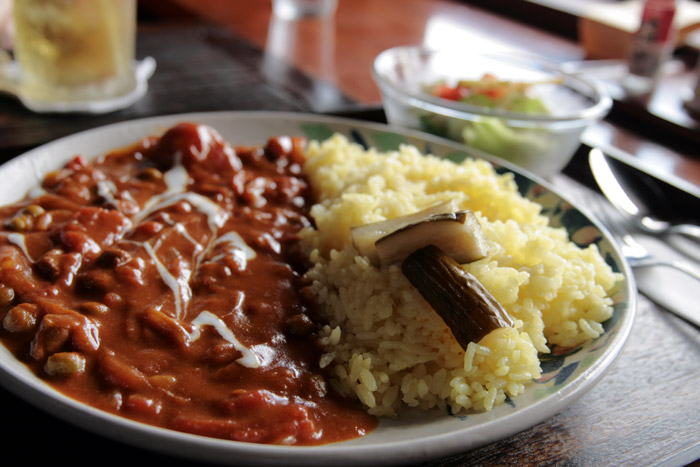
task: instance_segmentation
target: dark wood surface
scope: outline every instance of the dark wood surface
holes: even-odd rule
[[[163,2],[145,0],[144,4],[162,16],[197,17],[225,26],[272,56],[282,56],[302,71],[342,90],[358,102],[374,108],[381,105],[380,95],[370,73],[373,60],[382,50],[399,45],[416,44],[441,47],[463,44],[464,49],[486,52],[508,51],[537,54],[558,62],[574,62],[587,59],[577,40],[577,19],[569,14],[542,7],[535,2],[520,0],[411,0],[408,4],[403,0],[340,0],[336,16],[330,21],[303,20],[289,23],[271,16],[270,0],[170,0]],[[587,135],[589,144],[616,147],[649,168],[700,186],[700,159],[698,121],[684,110],[683,101],[690,91],[692,73],[689,67],[671,74],[645,102],[618,95],[615,107],[608,120],[614,123],[614,128],[599,124]]]
[[[329,84],[311,78],[280,59],[264,56],[256,47],[237,37],[232,31],[216,26],[187,22],[164,25],[147,22],[141,26],[137,43],[137,58],[156,57],[157,68],[149,83],[149,90],[145,97],[130,108],[103,115],[63,114],[36,114],[26,109],[14,97],[0,94],[0,154],[5,160],[36,146],[76,132],[116,122],[160,115],[207,111],[238,110],[272,110],[304,112],[327,112],[339,109],[350,111],[356,106],[355,102]]]
[[[638,314],[628,343],[618,361],[600,383],[571,406],[551,418],[516,435],[472,451],[429,462],[424,466],[490,465],[656,465],[671,466],[691,464],[700,458],[700,330],[640,296]],[[192,14],[162,2],[147,13],[139,31],[139,56],[153,55],[159,64],[147,97],[130,109],[103,116],[48,116],[31,114],[12,98],[0,96],[0,156],[4,161],[32,147],[64,135],[108,123],[154,115],[213,110],[284,110],[334,113],[381,121],[384,117],[375,100],[358,98],[357,89],[368,86],[345,87],[338,81],[295,64],[294,58],[264,53],[265,44],[256,42],[255,37],[266,37],[270,2],[256,0],[264,6],[252,11],[244,29],[193,22]],[[101,464],[186,466],[199,464],[130,446],[78,429],[33,407],[0,388],[5,426],[13,427],[2,439],[8,451],[23,453],[31,466],[45,463],[81,465]],[[397,40],[420,39],[419,25],[431,11],[431,5],[461,21],[482,21],[481,29],[514,37],[509,21],[491,13],[451,2],[419,0],[415,12],[408,11],[394,38],[384,38],[381,48]],[[616,122],[607,120],[596,131],[599,137],[616,143],[615,137],[656,151],[682,167],[693,168],[692,158],[663,141],[665,136],[647,131],[642,135]],[[542,47],[567,57],[576,55],[575,45],[546,35],[540,30],[520,25],[517,31],[533,43],[542,40]],[[567,175],[582,182],[590,181],[581,152],[567,170]],[[374,49],[369,37],[359,38],[348,50]],[[363,19],[338,18],[338,30]],[[350,15],[349,1],[341,0],[339,14]],[[226,1],[233,13],[242,14],[241,3]],[[384,14],[381,6],[373,6],[375,14]]]
[[[512,437],[474,451],[426,465],[450,466],[465,465],[511,465],[515,466],[566,465],[596,466],[607,465],[682,465],[690,463],[699,457],[700,425],[698,414],[698,392],[693,387],[697,382],[700,365],[700,332],[671,315],[657,308],[642,297],[632,334],[622,355],[605,379],[580,400],[551,419]],[[668,391],[676,392],[672,397]]]

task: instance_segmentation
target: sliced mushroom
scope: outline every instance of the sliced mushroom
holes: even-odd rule
[[[402,272],[451,330],[458,343],[465,349],[470,342],[477,342],[493,330],[502,327],[512,327],[515,323],[503,307],[483,285],[474,276],[463,270],[455,260],[434,245],[429,245],[413,252],[403,261]]]
[[[375,244],[377,255],[382,266],[398,263],[414,251],[428,245],[435,245],[459,263],[463,264],[484,258],[488,252],[487,242],[477,218],[471,211],[459,211],[451,213],[434,215],[419,222],[409,225],[379,239]]]
[[[414,223],[419,222],[433,215],[442,214],[457,211],[457,206],[453,199],[449,201],[443,202],[412,214],[395,218],[354,227],[351,230],[351,234],[353,245],[361,255],[369,258],[372,264],[379,266],[379,260],[375,248],[375,243],[381,238],[395,231]]]

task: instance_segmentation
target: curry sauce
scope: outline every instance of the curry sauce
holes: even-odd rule
[[[118,150],[89,163],[79,156],[50,175],[22,201],[0,209],[0,309],[2,342],[37,374],[60,391],[97,408],[160,427],[212,437],[260,443],[315,445],[358,437],[372,430],[377,422],[352,401],[342,399],[329,388],[318,363],[321,352],[316,342],[312,303],[304,298],[302,276],[308,266],[298,249],[298,231],[309,224],[310,190],[302,174],[304,140],[284,137],[273,138],[263,147],[229,147],[213,129],[184,122],[159,137],[147,138],[129,148]]]

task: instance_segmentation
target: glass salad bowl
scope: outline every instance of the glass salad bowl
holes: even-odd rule
[[[612,100],[601,86],[596,83],[562,72],[551,62],[531,57],[515,55],[490,55],[448,50],[431,50],[418,46],[406,46],[389,49],[376,56],[373,67],[373,76],[381,92],[387,120],[392,125],[416,129],[464,143],[474,148],[510,161],[540,176],[548,178],[566,166],[580,144],[579,137],[586,127],[604,118],[611,108]]]

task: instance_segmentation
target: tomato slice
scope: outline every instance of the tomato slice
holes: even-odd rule
[[[462,96],[462,93],[458,87],[452,87],[446,84],[438,84],[433,88],[432,93],[434,95],[441,98],[456,101],[460,100]]]

